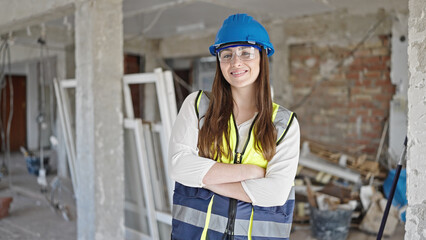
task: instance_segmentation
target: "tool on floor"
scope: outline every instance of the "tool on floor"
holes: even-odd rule
[[[390,191],[383,217],[382,218],[381,225],[377,236],[377,240],[381,240],[384,230],[389,212],[394,195],[395,191],[402,168],[402,162],[405,158],[407,149],[407,137],[405,137],[404,146],[404,148],[398,163],[396,171],[391,190]]]
[[[65,220],[70,221],[72,220],[71,212],[69,206],[60,202],[57,193],[61,192],[64,189],[70,192],[72,191],[63,186],[58,176],[54,177],[50,183],[50,198],[47,194],[47,187],[46,185],[45,197],[47,201],[50,205],[52,210],[57,213],[59,212]],[[40,160],[22,146],[21,145],[20,150],[26,159],[28,171],[32,174],[38,175],[39,173]],[[46,165],[48,170],[50,168]]]
[[[61,182],[60,178],[58,176],[54,177],[50,183],[51,190],[50,193],[50,198],[46,195],[45,194],[46,199],[50,204],[53,211],[61,214],[63,218],[67,221],[71,221],[72,219],[71,211],[69,206],[65,204],[60,201],[58,196],[56,196],[58,192],[59,193],[64,189],[70,192],[71,192],[69,189],[65,188]]]

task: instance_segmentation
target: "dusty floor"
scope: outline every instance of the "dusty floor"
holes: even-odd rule
[[[77,238],[75,202],[70,191],[70,182],[62,179],[60,191],[55,192],[54,197],[55,201],[59,201],[60,204],[69,208],[69,214],[63,215],[63,211],[59,211],[58,208],[52,206],[45,198],[51,199],[50,192],[44,194],[40,192],[40,185],[37,184],[37,177],[28,173],[24,157],[19,152],[11,155],[10,165],[9,169],[11,178],[9,182],[9,177],[3,178],[0,182],[0,197],[13,196],[13,201],[10,207],[10,214],[7,218],[0,219],[0,240],[73,240]],[[291,235],[291,240],[316,240],[311,235],[309,225],[295,226]],[[349,240],[374,240],[377,236],[364,233],[355,228],[351,228],[348,237]],[[404,239],[404,224],[400,223],[392,237],[385,237],[382,239],[395,240],[399,240]],[[47,179],[50,184],[55,175],[51,174]],[[68,215],[71,219],[67,220]]]
[[[13,197],[13,202],[11,203],[8,216],[0,220],[0,240],[36,240],[40,239],[47,240],[72,240],[76,239],[75,202],[72,195],[71,189],[71,185],[67,179],[61,181],[61,187],[51,195],[52,191],[42,194],[40,186],[37,182],[37,177],[28,173],[24,156],[20,153],[12,153],[9,166],[9,175],[0,180],[0,197]],[[52,199],[53,195],[54,203],[60,203],[61,206],[68,206],[70,214],[64,216],[71,217],[70,221],[66,220],[59,209],[51,205],[47,199]],[[55,174],[49,174],[47,180],[50,190]],[[54,162],[51,166],[55,169]]]
[[[296,227],[295,231],[291,233],[290,239],[293,240],[315,240],[317,239],[311,236],[310,228],[307,224],[306,226],[300,227]],[[368,234],[359,230],[355,228],[351,228],[348,235],[347,240],[376,240],[377,236],[373,234]],[[404,239],[405,230],[404,229],[404,225],[400,223],[392,236],[388,237],[384,237],[381,239],[388,240],[400,240]]]

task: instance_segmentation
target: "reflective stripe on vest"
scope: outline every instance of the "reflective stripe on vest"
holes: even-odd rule
[[[176,182],[173,200],[173,218],[172,239],[221,239],[228,225],[228,211],[231,199],[214,193],[204,188],[198,188],[188,187]],[[292,187],[287,200],[283,206],[269,207],[260,207],[241,201],[237,201],[235,221],[231,235],[235,239],[247,239],[251,240],[264,239],[288,239],[290,234],[295,197],[294,188]],[[283,140],[294,117],[294,113],[274,103],[272,120],[277,131],[277,145]],[[262,154],[257,152],[254,147],[254,134],[251,128],[246,146],[240,163],[247,164],[254,164],[266,168],[268,162],[264,159]],[[203,91],[200,91],[197,96],[194,107],[199,121],[200,130],[204,123],[204,118],[208,108],[210,100]],[[228,125],[230,129],[229,143],[234,153],[238,140],[236,125],[232,115],[231,116]],[[233,163],[233,159],[227,159],[225,153],[220,160],[225,163]]]
[[[176,183],[175,189],[173,211],[173,227],[178,221],[195,227],[189,231],[187,227],[183,232],[179,228],[173,229],[173,233],[174,239],[184,239],[195,234],[196,237],[190,239],[209,239],[210,231],[221,233],[225,231],[228,220],[227,214],[229,202],[229,198],[215,194],[208,190],[188,187],[178,183]],[[290,233],[295,196],[294,187],[292,187],[287,201],[283,206],[271,207],[265,207],[253,206],[249,203],[238,201],[237,216],[235,222],[234,236],[246,237],[249,239],[256,237],[266,237],[282,239],[288,238]]]

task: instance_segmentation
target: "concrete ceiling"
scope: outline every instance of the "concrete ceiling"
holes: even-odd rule
[[[216,32],[226,17],[234,13],[248,13],[261,22],[307,16],[332,12],[337,10],[346,11],[350,14],[364,14],[376,12],[382,8],[388,11],[395,9],[408,8],[406,1],[398,0],[141,0],[140,0],[123,0],[123,11],[124,35],[125,39],[140,38],[154,39],[167,38],[172,36],[183,35],[206,34]],[[74,41],[73,32],[74,19],[72,15],[45,23],[47,34],[51,44],[58,46],[66,46]],[[28,35],[28,29],[23,29],[17,34],[22,39],[17,41],[24,44],[38,37],[34,34],[25,40],[25,35]],[[31,27],[32,32],[42,32],[39,24]]]
[[[236,13],[248,13],[260,21],[266,21],[276,19],[285,19],[309,15],[313,15],[336,11],[337,10],[345,10],[350,14],[363,14],[377,12],[378,9],[382,8],[386,10],[399,9],[408,2],[399,0],[261,0],[154,0],[124,0],[123,4],[124,20],[125,24],[124,29],[125,36],[143,36],[147,38],[163,38],[178,34],[191,34],[195,32],[201,32],[210,30],[215,31],[219,28],[225,18],[231,14]]]

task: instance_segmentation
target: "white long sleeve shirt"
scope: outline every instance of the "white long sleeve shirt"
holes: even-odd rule
[[[195,100],[198,92],[194,92],[186,98],[180,110],[173,127],[169,145],[169,168],[172,179],[184,185],[192,187],[203,187],[203,178],[216,161],[198,156],[198,150],[197,146],[198,138],[198,120],[195,109]],[[285,137],[276,148],[276,153],[267,165],[265,177],[263,178],[242,181],[242,186],[254,205],[266,207],[283,205],[287,199],[295,178],[299,157],[300,137],[299,124],[295,117]],[[255,117],[237,126],[239,135],[240,142],[238,147],[240,151],[247,138],[251,124]]]

